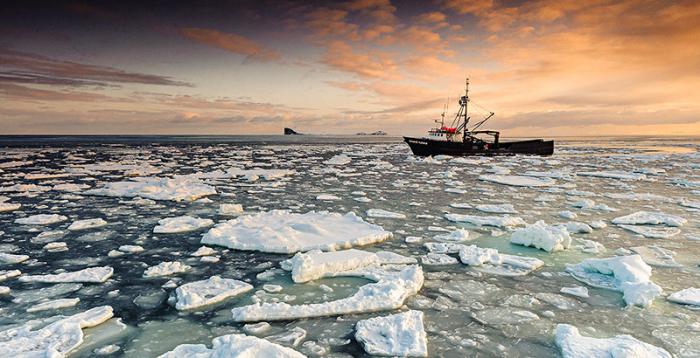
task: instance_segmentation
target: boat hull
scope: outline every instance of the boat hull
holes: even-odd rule
[[[509,142],[501,142],[496,145],[493,143],[471,143],[440,141],[423,138],[408,137],[404,137],[404,141],[408,144],[414,154],[420,156],[448,155],[457,156],[483,156],[506,155],[513,155],[517,154],[547,156],[552,155],[554,151],[554,141],[545,141],[541,139]]]

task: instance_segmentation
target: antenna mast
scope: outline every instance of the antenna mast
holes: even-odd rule
[[[468,95],[469,87],[469,78],[466,78],[465,93],[465,95],[460,102],[463,104],[464,108],[463,116],[464,116],[463,140],[463,143],[466,139],[467,133],[467,125],[469,118],[467,112],[468,114],[467,108],[469,99]]]

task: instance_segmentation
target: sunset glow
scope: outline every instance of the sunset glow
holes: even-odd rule
[[[208,1],[200,2],[14,2],[3,5],[0,22],[0,134],[280,134],[284,126],[305,132],[343,134],[381,130],[397,135],[423,133],[440,114],[449,96],[451,113],[457,109],[456,102],[469,76],[477,116],[487,110],[497,113],[489,125],[509,136],[624,135],[700,135],[700,1],[491,1],[447,0],[425,1],[353,0],[345,2],[271,1],[229,2]]]

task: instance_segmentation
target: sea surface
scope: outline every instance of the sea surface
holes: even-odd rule
[[[371,280],[348,277],[326,278],[299,284],[279,264],[293,255],[242,251],[213,246],[218,262],[207,262],[193,256],[209,227],[178,234],[153,234],[153,229],[161,219],[186,215],[221,222],[236,218],[219,213],[220,204],[241,204],[245,215],[279,209],[297,213],[312,211],[352,212],[394,234],[391,240],[360,248],[369,251],[389,251],[415,258],[424,271],[425,282],[419,293],[407,299],[403,308],[423,311],[430,356],[459,357],[555,357],[561,354],[553,338],[556,324],[576,325],[584,336],[604,338],[627,334],[681,357],[700,357],[700,307],[670,302],[665,296],[700,284],[700,137],[656,137],[557,138],[552,157],[419,158],[396,136],[0,136],[0,202],[22,204],[18,209],[0,213],[0,253],[30,256],[24,263],[0,263],[0,271],[18,269],[26,276],[75,271],[94,266],[112,266],[115,274],[104,283],[60,284],[23,282],[13,277],[0,283],[12,291],[0,297],[0,332],[30,322],[36,327],[104,304],[113,307],[115,319],[84,331],[84,342],[69,356],[88,357],[111,351],[108,356],[155,357],[185,343],[211,344],[213,337],[244,332],[243,324],[231,321],[231,309],[258,301],[296,304],[328,301],[350,296]],[[258,336],[292,348],[310,356],[369,357],[354,337],[355,322],[395,311],[271,322],[271,328]],[[621,292],[593,287],[572,277],[565,269],[586,259],[631,255],[637,251],[652,269],[651,280],[664,290],[649,307],[627,306]],[[497,249],[501,253],[539,258],[545,265],[526,275],[513,277],[482,272],[459,262],[445,265],[425,264],[426,243],[439,241],[434,237],[460,229],[469,230],[469,238],[461,244]],[[225,171],[232,168],[288,170],[290,174],[270,177],[199,177],[200,182],[215,188],[217,193],[195,200],[142,200],[131,197],[93,195],[89,191],[111,183]],[[446,214],[520,218],[529,224],[605,223],[605,227],[570,234],[573,243],[564,250],[551,252],[509,243],[511,234],[520,227],[483,226],[446,220]],[[200,310],[180,312],[173,307],[174,287],[214,275],[245,281],[256,287],[250,292]],[[612,223],[614,219],[641,211],[665,214],[684,219],[683,225],[636,225],[670,233],[664,238],[649,238]],[[144,269],[166,261],[179,261],[192,267],[188,272],[160,278],[143,278]],[[17,224],[16,219],[38,214],[64,215],[68,220],[48,225]],[[25,311],[38,303],[64,298],[80,298],[76,306],[35,312]],[[545,186],[516,186],[484,180],[494,176],[540,178]],[[102,217],[108,225],[81,231],[66,230],[73,221]],[[476,205],[511,204],[515,212],[506,214],[483,212]],[[562,294],[561,287],[586,286],[589,298]],[[404,218],[377,218],[366,215],[371,208],[403,214]],[[114,254],[122,245],[139,245],[144,251]],[[350,157],[346,165],[325,163],[338,155]],[[282,285],[281,293],[264,292],[262,285]],[[64,242],[67,250],[47,250],[50,242]],[[289,332],[303,332],[302,339],[290,339]]]

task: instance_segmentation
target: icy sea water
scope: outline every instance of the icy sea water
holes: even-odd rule
[[[557,141],[555,155],[545,158],[524,156],[455,160],[448,158],[416,158],[397,137],[252,137],[0,137],[0,202],[22,204],[19,209],[0,213],[0,253],[28,255],[29,259],[20,263],[0,263],[0,271],[19,269],[23,275],[41,275],[101,266],[114,267],[114,275],[104,283],[62,284],[21,282],[17,277],[0,282],[12,291],[0,297],[0,331],[34,320],[42,322],[81,312],[100,305],[113,306],[115,319],[84,331],[84,343],[70,355],[76,357],[96,356],[95,349],[114,344],[120,348],[109,356],[154,357],[184,343],[210,344],[213,337],[243,331],[243,324],[232,322],[230,309],[257,301],[283,301],[293,304],[325,301],[350,296],[369,281],[357,278],[329,278],[296,285],[279,263],[292,256],[215,248],[219,262],[206,262],[190,255],[202,246],[199,241],[208,228],[180,234],[153,234],[159,219],[187,215],[222,222],[234,218],[219,214],[219,204],[242,204],[244,215],[278,208],[303,213],[316,209],[342,213],[351,211],[395,234],[393,239],[361,249],[391,251],[419,259],[429,251],[422,244],[435,241],[434,236],[463,227],[470,231],[468,244],[499,249],[501,253],[538,257],[546,265],[525,276],[509,277],[480,272],[460,263],[439,266],[423,265],[426,280],[419,294],[407,299],[406,307],[424,312],[430,356],[461,357],[544,357],[560,355],[552,333],[557,322],[575,325],[585,336],[604,337],[625,334],[665,349],[679,357],[700,357],[700,310],[665,300],[668,294],[700,284],[700,139],[613,138],[598,140],[570,138]],[[623,254],[632,247],[665,248],[663,258],[644,258],[653,267],[652,280],[665,291],[649,308],[626,306],[621,293],[585,285],[564,272],[566,264]],[[574,243],[568,250],[551,253],[510,243],[510,228],[468,225],[445,220],[445,213],[502,216],[449,204],[511,204],[527,224],[542,220],[549,224],[603,221],[607,226],[590,233],[573,233]],[[392,312],[274,322],[260,337],[293,348],[309,356],[368,356],[353,336],[356,321]],[[288,169],[294,174],[271,178],[205,178],[200,181],[216,188],[217,193],[195,201],[152,200],[90,195],[85,192],[111,182],[215,172],[232,168]],[[194,311],[178,312],[168,300],[178,284],[206,279],[214,274],[251,283],[256,289],[225,302]],[[647,238],[611,223],[611,219],[639,211],[660,212],[687,219],[679,233],[667,238]],[[542,187],[517,187],[478,179],[486,174],[550,176],[554,184]],[[166,261],[180,261],[192,267],[188,272],[165,277],[143,278],[144,269]],[[26,309],[44,301],[77,297],[81,301],[73,307],[27,313]],[[67,221],[45,225],[24,225],[14,220],[36,214],[66,215]],[[103,217],[108,225],[80,231],[66,230],[73,221]],[[402,219],[366,217],[367,209],[381,209],[406,215]],[[587,286],[590,297],[582,298],[560,293],[561,287]],[[107,254],[123,245],[139,245],[145,250],[116,256]],[[585,198],[618,211],[573,207]],[[351,159],[348,164],[334,165],[323,162],[342,153]],[[296,342],[285,335],[300,327],[307,334]],[[267,293],[261,289],[266,283],[284,287],[280,293]],[[52,242],[65,242],[67,250],[48,250],[44,246]],[[605,249],[583,250],[585,239],[601,244]],[[592,172],[625,174],[621,177],[580,175]],[[679,264],[669,268],[657,262],[671,257]],[[563,219],[561,211],[575,212],[577,218]],[[332,194],[337,200],[317,200],[321,194]],[[406,243],[406,237],[420,237],[422,241]]]

